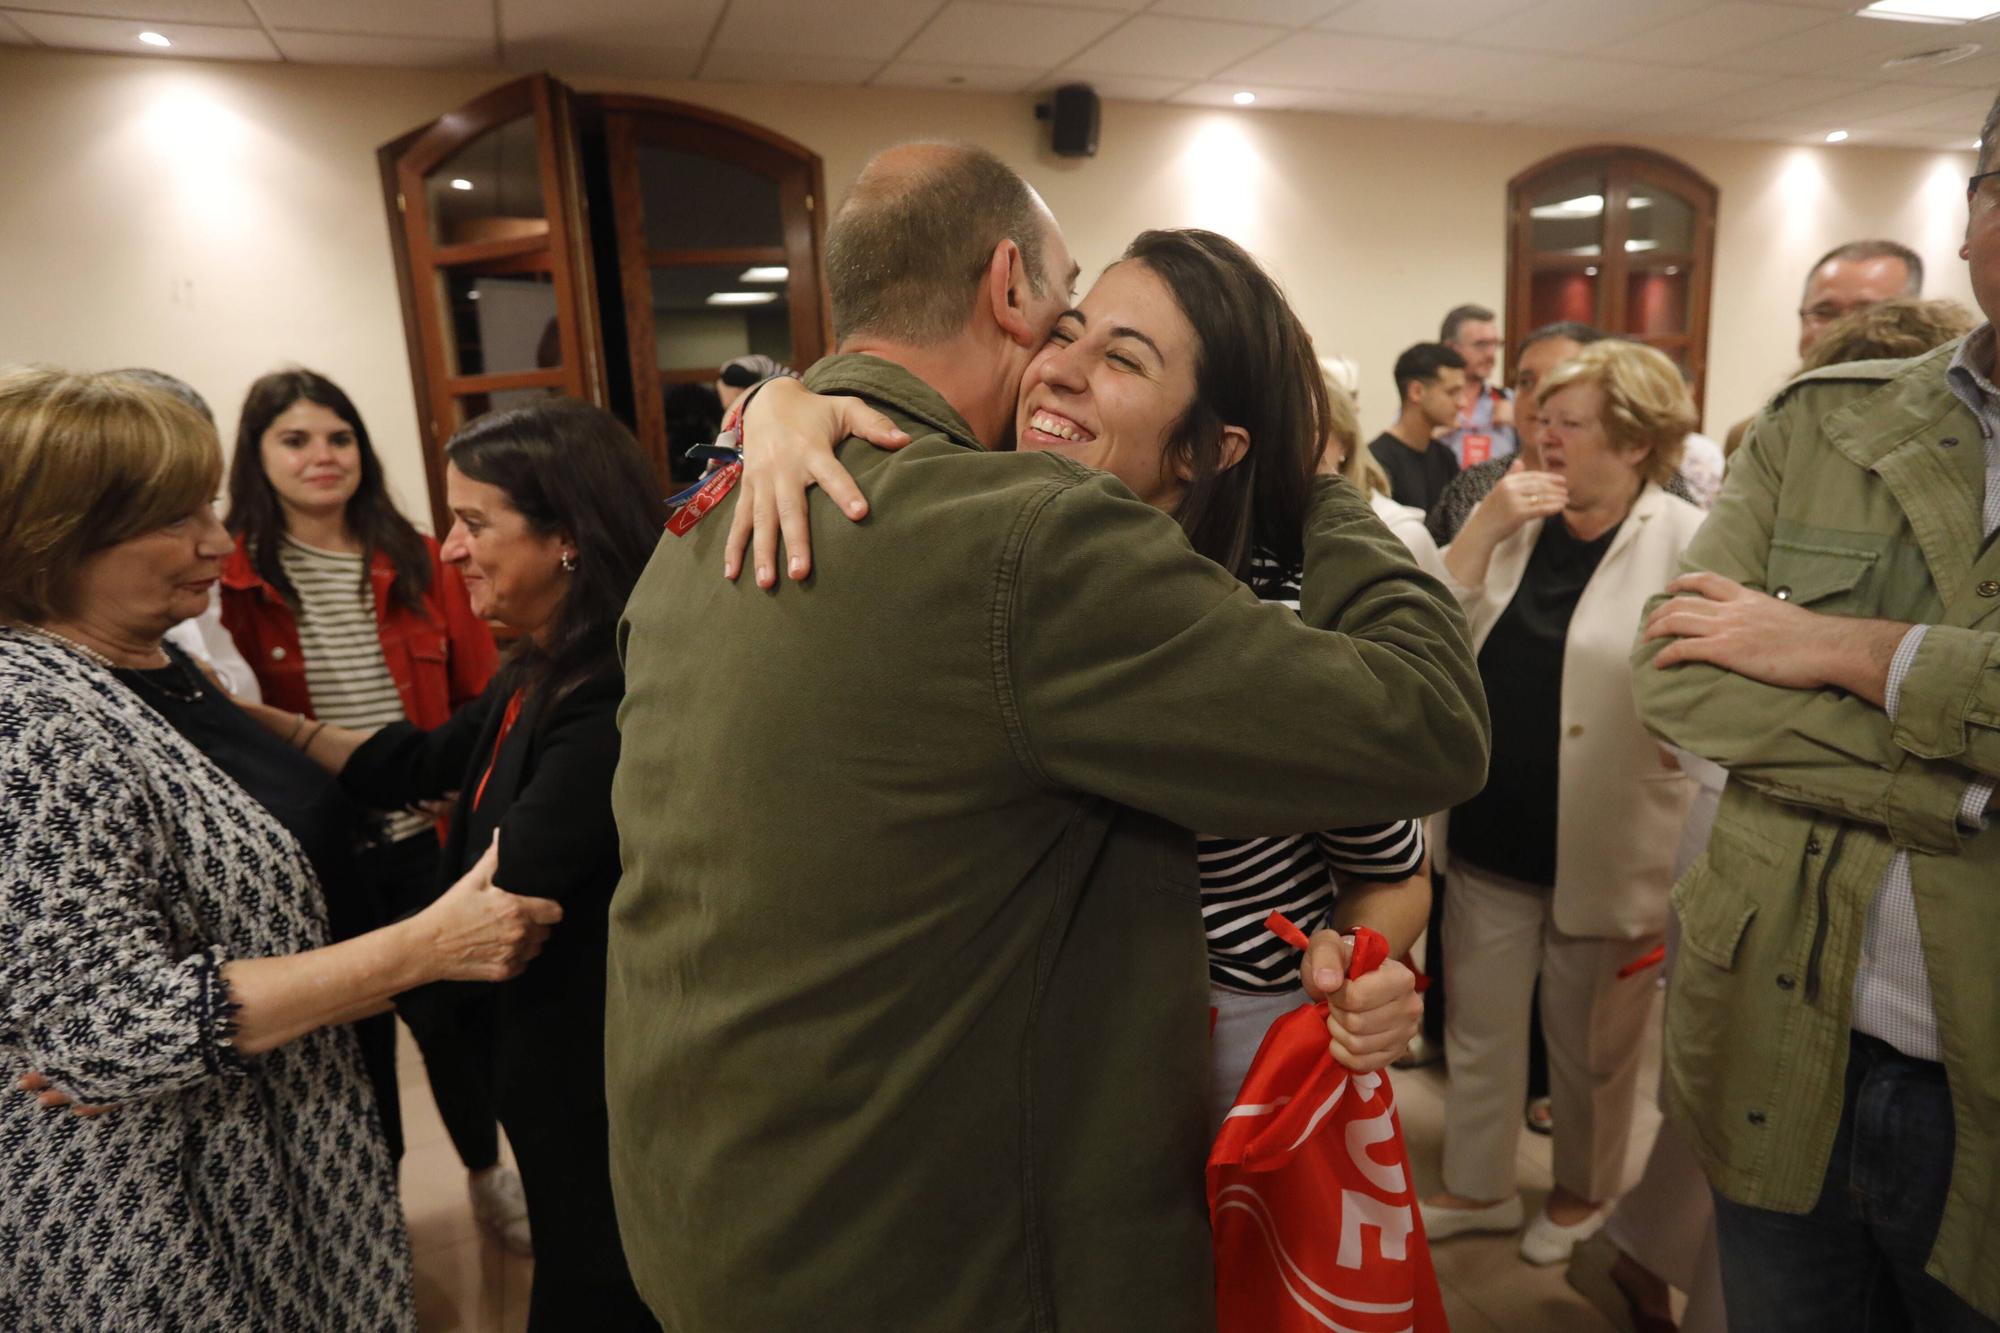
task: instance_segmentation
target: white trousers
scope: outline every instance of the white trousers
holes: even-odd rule
[[[1272,1022],[1310,1000],[1299,985],[1279,995],[1250,995],[1211,987],[1211,1004],[1217,1012],[1212,1039],[1211,1113],[1209,1119],[1209,1138],[1214,1139]]]
[[[1553,891],[1459,863],[1453,864],[1445,897],[1444,947],[1450,984],[1445,1025],[1449,1083],[1445,1109],[1444,1184],[1449,1192],[1474,1200],[1500,1200],[1517,1194],[1516,1159],[1525,1097],[1531,1000],[1539,971],[1543,1024],[1550,1064],[1555,1183],[1587,1200],[1614,1198],[1623,1188],[1644,1031],[1657,999],[1657,972],[1651,969],[1621,979],[1617,972],[1661,943],[1658,935],[1636,940],[1567,936],[1553,923]]]

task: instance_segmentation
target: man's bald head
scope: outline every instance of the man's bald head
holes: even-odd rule
[[[1069,275],[1047,273],[1048,239],[1056,224],[1043,202],[1021,177],[987,150],[962,142],[915,142],[886,149],[868,161],[828,229],[826,267],[836,343],[863,335],[919,347],[944,343],[964,328],[996,245],[1010,239],[1019,250],[1032,292],[1037,296]]]

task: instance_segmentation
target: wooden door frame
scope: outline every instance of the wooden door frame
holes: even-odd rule
[[[1604,219],[1596,318],[1598,326],[1614,336],[1623,322],[1628,263],[1624,249],[1626,205],[1633,184],[1649,184],[1689,199],[1696,214],[1688,315],[1688,368],[1697,409],[1704,405],[1716,218],[1720,191],[1714,183],[1688,165],[1662,152],[1630,145],[1595,144],[1564,151],[1538,161],[1508,181],[1508,267],[1504,372],[1511,382],[1520,341],[1533,330],[1526,326],[1532,299],[1532,199],[1528,188],[1549,174],[1594,159],[1605,159]]]

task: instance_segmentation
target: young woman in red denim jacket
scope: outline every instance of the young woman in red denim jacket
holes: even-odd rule
[[[436,541],[419,533],[393,506],[363,421],[344,391],[316,372],[293,368],[264,376],[252,385],[243,407],[229,479],[227,525],[237,542],[221,574],[222,620],[257,676],[265,703],[303,717],[367,726],[400,720],[433,729],[482,692],[497,667],[497,650],[488,628],[473,613],[459,572],[441,562]],[[491,1057],[491,1002],[486,987],[434,988],[398,1004],[424,1056],[441,1116],[468,1171],[476,1213],[514,1248],[528,1248],[524,1206],[514,1174],[499,1168]],[[434,894],[439,841],[427,817],[386,811],[363,835],[361,880],[377,895],[370,903],[329,904],[330,911],[364,929],[418,910]],[[394,1088],[394,1021],[386,1017],[363,1025],[362,1036],[392,1144],[400,1144]]]

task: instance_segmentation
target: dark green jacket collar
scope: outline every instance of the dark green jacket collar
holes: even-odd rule
[[[822,358],[803,377],[807,387],[820,394],[852,394],[911,418],[963,447],[979,450],[985,449],[963,417],[932,387],[904,367],[872,354],[838,354]]]

